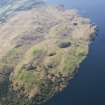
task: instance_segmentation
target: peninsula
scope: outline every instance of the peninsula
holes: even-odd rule
[[[38,105],[48,100],[52,97],[57,93],[63,91],[69,82],[74,76],[80,65],[87,56],[92,39],[95,37],[96,27],[91,22],[88,18],[81,17],[75,10],[65,10],[61,8],[57,7],[48,6],[41,2],[37,2],[35,7],[35,0],[11,0],[10,4],[6,8],[1,6],[2,11],[0,14],[0,105]],[[40,5],[44,4],[44,6]],[[21,5],[24,4],[24,6]]]

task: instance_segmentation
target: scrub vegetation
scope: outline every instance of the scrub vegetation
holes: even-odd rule
[[[82,17],[77,14],[74,10],[60,10],[56,7],[47,6],[42,8],[33,8],[15,12],[18,13],[8,18],[6,22],[0,24],[0,40],[2,41],[2,45],[0,41],[0,55],[1,53],[0,60],[0,104],[5,105],[35,105],[40,104],[46,101],[57,93],[63,90],[67,85],[69,80],[73,78],[75,73],[76,73],[79,66],[86,57],[89,51],[89,46],[91,43],[92,39],[95,35],[95,26],[91,25],[90,20]]]

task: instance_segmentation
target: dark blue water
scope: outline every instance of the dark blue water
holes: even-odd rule
[[[66,8],[74,8],[78,9],[80,14],[84,16],[89,17],[99,28],[98,36],[96,38],[94,42],[91,46],[91,49],[88,56],[85,60],[81,65],[79,71],[79,72],[72,81],[71,81],[69,86],[61,93],[57,95],[48,102],[43,105],[105,105],[105,0],[48,0],[48,3],[53,4],[53,5],[64,4]]]

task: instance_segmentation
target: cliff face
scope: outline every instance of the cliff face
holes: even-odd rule
[[[0,17],[1,21],[0,28],[0,105],[36,105],[46,101],[53,96],[57,92],[62,91],[66,87],[68,82],[73,76],[78,66],[84,59],[87,56],[89,47],[91,40],[94,36],[95,32],[95,26],[91,25],[90,20],[79,16],[74,10],[63,10],[59,8],[47,6],[46,7],[44,2],[39,1],[36,3],[31,0],[16,0],[11,2],[6,8],[5,6],[1,8],[1,13]],[[5,11],[2,9],[5,8]],[[44,4],[44,6],[40,5]]]

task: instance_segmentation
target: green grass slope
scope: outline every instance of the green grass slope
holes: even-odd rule
[[[0,52],[1,53],[0,60],[0,104],[5,105],[35,105],[40,104],[46,101],[53,96],[58,92],[62,91],[67,85],[69,80],[73,78],[80,64],[86,57],[89,51],[89,46],[95,34],[96,27],[91,24],[89,19],[84,18],[80,16],[73,10],[67,10],[63,11],[58,8],[50,6],[42,9],[38,8],[33,8],[28,10],[17,12],[17,14],[8,19],[6,23],[0,24]]]

